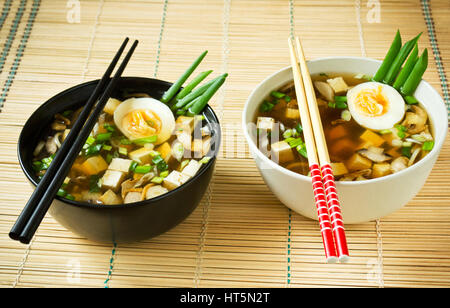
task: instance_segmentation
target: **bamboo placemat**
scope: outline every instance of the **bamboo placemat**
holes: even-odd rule
[[[251,90],[267,75],[289,64],[286,39],[291,34],[301,35],[306,54],[311,58],[336,55],[364,56],[382,58],[398,27],[406,38],[424,31],[419,44],[433,52],[425,78],[440,91],[449,106],[447,70],[450,66],[450,3],[446,0],[369,1],[337,0],[294,1],[242,0],[188,0],[131,1],[107,0],[60,1],[42,0],[4,0],[0,8],[0,109],[0,287],[299,287],[320,286],[397,287],[450,287],[450,141],[446,142],[436,165],[421,192],[403,209],[380,220],[346,227],[352,258],[349,264],[323,265],[323,251],[317,223],[290,211],[279,202],[264,184],[251,158],[240,130],[241,109]],[[142,242],[124,245],[101,245],[79,237],[66,230],[47,215],[30,245],[25,246],[10,240],[6,235],[32,191],[17,163],[16,142],[22,126],[31,113],[45,100],[68,87],[100,76],[118,46],[126,35],[141,42],[125,74],[174,80],[202,50],[208,49],[209,53],[201,67],[231,74],[213,103],[225,133],[221,154],[218,160],[215,175],[206,195],[194,213],[184,222],[164,235]],[[79,23],[76,12],[78,3],[80,7]],[[379,15],[374,15],[379,4]]]

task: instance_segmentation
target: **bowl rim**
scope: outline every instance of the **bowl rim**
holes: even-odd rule
[[[185,183],[176,188],[161,195],[153,198],[131,203],[125,203],[114,205],[94,204],[86,202],[82,202],[71,200],[58,196],[54,198],[66,204],[79,207],[103,210],[112,209],[120,209],[133,207],[146,206],[158,203],[161,200],[167,197],[175,194],[192,184],[214,164],[220,149],[221,140],[222,134],[219,119],[211,106],[208,104],[204,110],[211,112],[211,119],[209,119],[209,123],[217,124],[218,129],[216,133],[218,134],[215,144],[215,149],[211,158],[194,176]],[[28,118],[21,130],[17,144],[17,154],[20,166],[24,174],[34,187],[36,187],[37,183],[25,166],[25,163],[20,151],[20,146],[23,142],[24,134],[24,130],[35,113],[46,108],[53,103],[56,99],[65,95],[70,92],[75,91],[92,84],[98,83],[100,79],[96,79],[75,85],[56,94],[40,105]],[[170,87],[173,83],[159,79],[136,76],[126,76],[119,79],[122,80],[127,80],[140,79],[164,84]]]
[[[254,154],[265,163],[270,165],[272,169],[274,169],[286,175],[299,180],[311,182],[311,177],[294,172],[279,165],[274,162],[262,153],[258,148],[248,132],[246,120],[249,108],[250,102],[260,87],[276,76],[292,68],[293,67],[289,65],[278,70],[263,79],[252,91],[246,100],[242,114],[242,127],[247,143]],[[429,161],[436,155],[438,155],[446,138],[448,132],[447,128],[443,134],[441,139],[436,143],[433,148],[426,156],[416,163],[398,172],[381,177],[372,179],[368,179],[364,181],[338,181],[335,183],[339,186],[360,186],[375,183],[392,179],[413,171]],[[330,60],[348,60],[363,61],[381,64],[381,60],[366,57],[346,56],[330,56],[326,57],[321,57],[308,60],[307,63],[312,63]],[[422,84],[430,91],[434,92],[443,102],[442,97],[437,90],[426,81],[422,79],[419,85]],[[446,115],[447,123],[446,127],[448,128],[448,117]],[[445,114],[448,114],[446,110]]]

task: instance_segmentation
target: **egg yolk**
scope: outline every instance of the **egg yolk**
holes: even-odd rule
[[[142,138],[151,136],[156,135],[160,132],[161,128],[161,120],[156,114],[151,111],[147,110],[133,110],[124,117],[122,121],[122,127],[130,133],[133,138]]]
[[[355,102],[355,106],[359,112],[363,113],[367,116],[371,117],[375,117],[380,116],[384,114],[388,111],[389,104],[382,92],[382,86],[379,86],[375,89],[366,89],[362,90],[356,95]]]

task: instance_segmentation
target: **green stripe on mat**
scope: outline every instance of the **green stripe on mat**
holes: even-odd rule
[[[0,29],[2,28],[10,10],[11,5],[12,1],[13,0],[6,0],[4,4],[1,15],[0,16]]]
[[[41,0],[34,0],[32,6],[30,14],[20,43],[18,47],[14,61],[11,66],[7,79],[4,84],[2,91],[0,95],[0,111],[3,106],[7,96],[10,88],[14,80],[18,70],[23,55],[26,48],[27,43],[32,30],[33,25],[38,11],[40,6]],[[27,1],[22,1],[21,3]],[[23,14],[23,10],[21,14]]]
[[[161,21],[160,32],[158,41],[157,46],[157,52],[154,70],[154,78],[156,78],[158,72],[160,59],[161,47],[164,30],[166,17],[167,13],[168,0],[164,0],[164,3],[162,16]]]
[[[434,25],[434,19],[433,21],[430,5],[430,0],[421,0],[423,14],[427,27],[430,41],[438,72],[441,83],[442,90],[445,103],[446,103],[448,112],[450,118],[450,100],[449,87],[447,81],[439,47],[438,42],[436,37],[436,33]]]
[[[19,26],[24,13],[27,0],[21,0],[20,4],[17,10],[15,17],[3,48],[2,52],[0,56],[0,73],[2,73],[6,60],[11,48],[12,44],[14,40]]]
[[[292,211],[289,207],[288,212],[288,226],[287,247],[287,273],[286,282],[288,286],[290,285],[291,281],[291,242],[292,220]],[[289,3],[289,13],[290,19],[289,17],[290,29],[290,35],[291,39],[294,39],[295,33],[294,12],[294,0],[290,0]]]

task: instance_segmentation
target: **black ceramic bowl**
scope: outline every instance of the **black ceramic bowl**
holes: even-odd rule
[[[134,203],[119,205],[96,205],[72,201],[59,197],[55,198],[49,210],[50,214],[62,225],[75,233],[94,241],[116,243],[137,241],[150,238],[165,232],[182,222],[197,206],[202,198],[210,182],[213,172],[216,158],[220,145],[221,133],[218,119],[211,107],[207,106],[203,112],[205,124],[211,128],[213,141],[209,155],[213,158],[191,179],[183,185],[165,194],[152,199]],[[75,86],[56,95],[39,107],[31,116],[23,127],[18,143],[18,157],[23,171],[31,183],[36,187],[38,179],[33,172],[32,165],[33,152],[38,142],[47,132],[55,114],[66,110],[75,109],[85,104],[99,80],[95,80]],[[145,93],[158,100],[172,83],[154,79],[135,77],[122,77],[118,84],[117,90],[111,97],[122,99],[129,97],[134,93]]]

